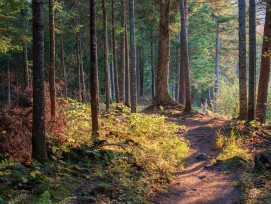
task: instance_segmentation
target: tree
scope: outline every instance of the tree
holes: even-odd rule
[[[102,1],[103,17],[103,23],[104,41],[104,62],[105,80],[106,104],[106,111],[110,110],[109,109],[110,103],[110,79],[108,65],[108,41],[107,24],[107,19],[106,4],[105,0]]]
[[[129,53],[128,42],[127,25],[127,18],[125,17],[125,29],[124,27],[125,33],[125,62],[126,60],[125,67],[125,105],[129,107],[131,106],[130,95],[130,77],[129,60]],[[125,14],[126,16],[126,7],[125,9]]]
[[[266,10],[266,15],[265,19],[264,32],[262,48],[261,65],[260,69],[260,73],[258,89],[257,105],[257,109],[256,114],[257,112],[257,118],[261,123],[265,123],[266,119],[267,100],[268,94],[268,90],[270,75],[270,67],[271,59],[270,61],[271,40],[271,3],[267,1]]]
[[[112,0],[112,31],[113,48],[113,57],[114,73],[114,77],[115,91],[116,103],[119,103],[120,101],[119,94],[119,90],[118,75],[117,58],[116,45],[115,28],[115,13],[114,9],[115,11],[114,5],[115,5],[114,1],[116,0]]]
[[[183,65],[184,61],[181,61],[180,64],[180,83],[179,94],[179,98],[178,100],[181,105],[185,106],[186,97],[186,93],[185,76],[185,66]],[[185,13],[185,17],[186,27],[188,27],[188,0],[186,0],[184,1]],[[182,58],[182,52],[180,52],[180,58]],[[180,44],[180,49],[182,49],[181,47],[184,45]],[[181,41],[181,34],[180,36],[180,43]],[[181,1],[180,2],[181,4]]]
[[[98,80],[97,53],[97,46],[96,25],[96,0],[90,0],[90,55],[91,59],[90,66],[90,84],[91,108],[92,128],[93,133],[96,134],[99,129],[98,124],[98,103],[99,99],[98,92]]]
[[[170,51],[170,32],[169,28],[170,18],[170,0],[162,0],[164,1],[160,1],[160,13],[159,34],[159,45],[158,68],[157,72],[156,91],[156,95],[155,95],[153,103],[157,106],[176,105],[176,103],[171,97],[169,93],[169,88],[168,81],[169,73]]]
[[[24,73],[24,86],[23,88],[25,89],[29,87],[29,77],[28,68],[29,70],[28,61],[28,50],[27,37],[28,21],[26,15],[27,17],[27,10],[22,10],[21,13],[21,15],[23,19],[24,36],[23,37],[23,57]]]
[[[255,120],[255,113],[256,85],[256,7],[255,0],[249,0],[249,89],[248,108],[248,120],[250,121]]]
[[[220,77],[219,62],[219,58],[220,42],[220,36],[219,34],[220,30],[218,17],[216,17],[216,40],[215,62],[215,76],[216,76],[214,88],[214,112],[217,113],[218,111],[217,102],[219,89],[220,79],[219,81]]]
[[[130,32],[130,85],[131,103],[131,111],[132,113],[136,113],[137,109],[136,107],[137,103],[137,88],[136,69],[136,55],[135,36],[135,19],[134,4],[134,0],[129,0],[129,14]]]
[[[40,162],[44,162],[47,161],[46,143],[45,136],[45,125],[44,88],[44,31],[43,8],[43,0],[32,0],[33,30],[33,115],[32,138],[32,157]]]
[[[239,10],[239,83],[240,105],[239,109],[240,109],[239,115],[239,119],[242,120],[246,120],[247,118],[248,111],[247,100],[247,82],[246,53],[246,4],[245,0],[239,0],[239,6],[238,4]]]
[[[126,21],[125,4],[125,0],[121,0],[121,24],[123,31],[122,29],[121,38],[121,61],[120,78],[120,88],[119,92],[120,98],[120,102],[123,103],[125,99],[125,68],[127,61],[126,63],[125,56],[125,46],[126,42],[125,35]]]
[[[184,0],[181,0],[180,3],[181,22],[181,60],[184,72],[185,78],[185,91],[186,93],[185,110],[183,111],[188,112],[192,110],[192,108],[191,91],[190,78],[189,59],[188,54],[188,47],[187,28],[186,16],[185,14],[186,10],[184,2]]]
[[[56,98],[55,79],[55,33],[54,29],[55,29],[54,10],[54,0],[49,0],[49,15],[50,21],[49,25],[50,35],[50,54],[49,79],[50,93],[51,111],[51,116],[53,119],[56,115]]]

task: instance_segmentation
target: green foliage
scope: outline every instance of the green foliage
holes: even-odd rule
[[[116,115],[111,113],[106,115],[106,117],[103,121],[103,126],[100,131],[100,140],[106,140],[107,142],[103,148],[106,150],[116,151],[110,164],[106,168],[104,178],[107,180],[112,180],[114,193],[118,195],[116,199],[120,199],[136,203],[147,198],[151,188],[157,188],[165,186],[173,177],[174,173],[178,168],[182,168],[185,153],[188,151],[188,143],[177,137],[175,133],[180,130],[185,131],[184,127],[177,126],[176,124],[166,122],[166,117],[155,115],[133,114],[124,114],[120,117],[116,117]]]

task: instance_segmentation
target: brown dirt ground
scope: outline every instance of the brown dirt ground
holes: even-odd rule
[[[217,130],[228,123],[224,119],[218,116],[206,116],[199,114],[191,116],[183,117],[181,121],[179,117],[175,118],[171,118],[168,120],[176,122],[180,125],[184,125],[188,128],[188,132],[180,137],[182,137],[190,142],[191,148],[183,171],[178,172],[177,178],[173,182],[168,190],[164,192],[156,192],[153,198],[153,203],[162,204],[229,204],[240,203],[241,194],[240,190],[233,185],[234,181],[238,181],[238,172],[241,169],[235,168],[228,171],[223,164],[211,165],[210,160],[218,155],[219,151],[215,150],[213,147],[217,134]],[[206,161],[197,160],[196,158],[199,153],[206,153],[211,159]]]

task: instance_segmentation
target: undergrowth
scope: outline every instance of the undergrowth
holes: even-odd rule
[[[0,183],[5,185],[0,185],[0,203],[72,203],[76,202],[103,203],[147,203],[150,193],[155,189],[164,188],[174,176],[177,169],[182,168],[185,154],[188,150],[189,144],[178,137],[176,133],[186,131],[184,127],[166,121],[165,116],[138,114],[131,114],[125,105],[112,105],[110,112],[100,115],[99,145],[94,147],[91,137],[91,130],[90,107],[70,99],[68,100],[60,99],[60,113],[65,119],[65,126],[60,128],[62,133],[55,134],[51,132],[48,138],[48,150],[52,162],[42,165],[34,162],[22,164],[16,163],[16,160],[4,160],[0,165]],[[60,135],[61,142],[55,137]]]
[[[215,158],[214,162],[217,161],[224,161],[225,164],[238,164],[243,163],[243,162],[248,160],[250,156],[245,148],[243,144],[244,136],[239,132],[238,128],[233,127],[233,128],[228,129],[226,128],[222,128],[218,133],[218,135],[215,144],[215,148],[221,150],[220,154]]]

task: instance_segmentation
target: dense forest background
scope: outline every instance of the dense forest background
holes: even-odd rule
[[[211,2],[190,1],[188,13],[189,17],[188,35],[189,53],[193,105],[196,109],[200,109],[207,99],[210,110],[234,117],[238,116],[239,106],[238,93],[238,2],[232,1],[217,1]],[[90,64],[89,45],[89,19],[88,12],[89,6],[87,1],[58,1],[54,4],[55,14],[56,50],[56,72],[57,96],[65,96],[81,100],[90,100],[87,96],[89,92],[89,68]],[[1,105],[15,104],[17,93],[24,84],[31,83],[32,63],[31,2],[27,1],[6,1],[2,0],[0,4],[1,18],[1,42],[0,46],[1,76]],[[146,105],[151,103],[151,93],[156,91],[152,84],[156,79],[156,74],[158,59],[158,46],[159,36],[158,32],[159,22],[159,4],[154,1],[137,1],[135,5],[135,21],[137,78],[138,94],[140,102]],[[116,64],[119,74],[118,84],[120,82],[122,58],[121,51],[122,47],[121,40],[124,29],[129,30],[129,23],[125,20],[125,29],[122,23],[123,9],[120,1],[115,1],[112,9],[112,2],[106,2],[106,6],[108,22],[108,45],[109,51],[108,55],[111,81],[110,90],[112,101],[116,100],[115,91],[113,44],[114,40],[116,45]],[[170,95],[177,100],[179,99],[180,65],[180,21],[179,3],[173,1],[170,7],[170,71],[169,79]],[[100,97],[101,102],[105,102],[105,98],[104,43],[102,2],[97,1],[97,10],[98,64],[99,69]],[[49,32],[49,4],[45,0],[44,5],[45,35],[45,62],[46,82],[49,78],[50,37]],[[258,3],[257,8],[257,70],[259,70],[265,8],[264,4]],[[115,34],[114,39],[112,35],[112,11],[114,11],[114,24]],[[219,86],[217,98],[214,98],[216,82]],[[128,4],[125,13],[128,18]],[[268,118],[271,113],[268,111]]]

